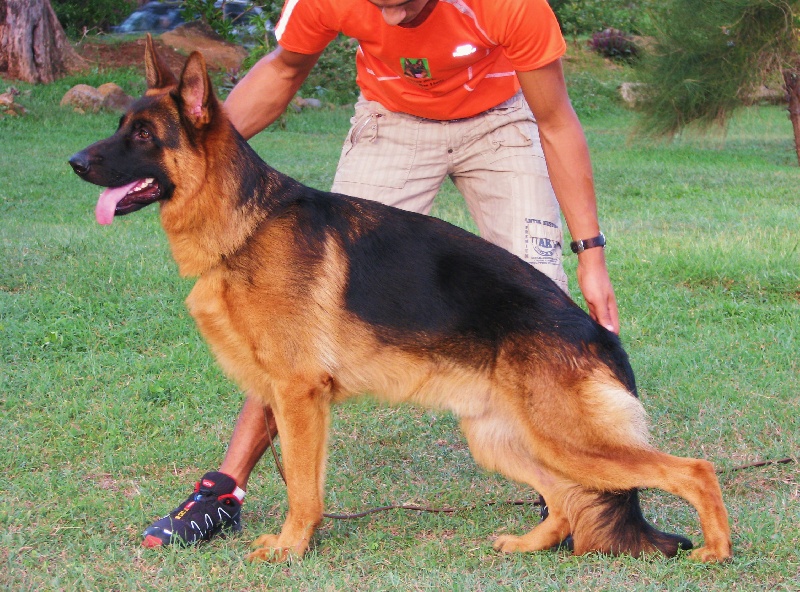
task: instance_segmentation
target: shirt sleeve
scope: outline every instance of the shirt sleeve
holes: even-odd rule
[[[339,31],[336,22],[335,11],[329,0],[287,0],[284,6],[281,17],[275,30],[275,34],[280,46],[287,50],[308,55],[320,52],[336,37]]]
[[[566,52],[566,44],[554,13],[546,0],[496,0],[484,3],[489,35],[503,47],[507,57],[517,71],[530,71],[544,66],[561,57]]]

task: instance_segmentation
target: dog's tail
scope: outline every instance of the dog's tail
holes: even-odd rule
[[[581,488],[571,493],[567,508],[570,518],[575,553],[580,554],[590,551],[596,551],[615,555],[625,553],[637,557],[641,555],[659,552],[668,557],[674,557],[681,550],[688,550],[693,547],[692,542],[683,536],[662,532],[646,521],[642,513],[637,489],[620,492],[597,492]]]

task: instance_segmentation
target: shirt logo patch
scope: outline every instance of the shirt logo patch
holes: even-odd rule
[[[431,79],[432,77],[429,67],[427,58],[401,58],[401,65],[403,70],[403,74],[407,77],[419,80],[420,79]]]
[[[457,46],[455,50],[452,54],[453,57],[463,57],[468,56],[476,52],[477,48],[470,44],[463,45]]]

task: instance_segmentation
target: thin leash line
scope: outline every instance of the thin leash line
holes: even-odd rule
[[[508,500],[504,502],[488,502],[460,508],[436,508],[405,504],[395,504],[371,508],[360,512],[349,514],[343,514],[323,513],[323,517],[338,520],[348,520],[361,518],[373,514],[396,509],[429,513],[452,513],[471,510],[481,507],[503,504],[508,505],[524,505],[543,506],[544,502],[541,496],[536,500]],[[270,450],[282,481],[286,484],[287,482],[283,466],[271,435],[267,413],[265,407],[265,421]]]
[[[493,501],[456,508],[437,508],[405,504],[395,504],[370,508],[360,512],[349,514],[341,514],[323,513],[323,517],[338,520],[348,520],[362,518],[369,515],[395,509],[428,513],[453,513],[473,510],[483,507],[498,505],[529,505],[541,507],[547,507],[541,494],[537,500],[515,500]],[[787,458],[765,460],[716,470],[716,474],[725,474],[748,469],[780,464],[797,463],[797,457],[785,457]],[[281,461],[270,432],[266,406],[264,410],[267,435],[270,449],[278,471],[282,480],[286,485],[286,477]]]
[[[742,470],[750,468],[754,468],[772,465],[794,463],[798,462],[797,457],[787,457],[780,459],[774,459],[756,462],[729,468],[720,469],[716,471],[719,474],[723,474]]]
[[[397,510],[414,511],[424,513],[453,513],[472,510],[482,507],[497,505],[521,505],[544,506],[543,500],[541,498],[534,500],[507,500],[502,502],[494,501],[457,508],[438,508],[406,504],[394,504],[370,508],[360,512],[344,514],[327,513],[323,513],[323,517],[338,520],[351,520],[365,517],[372,514],[393,510]],[[270,436],[269,440],[272,453],[279,473],[284,483],[286,484],[285,473],[271,437]]]
[[[376,513],[396,509],[429,513],[454,513],[473,510],[483,507],[498,505],[528,505],[539,507],[544,505],[543,500],[540,498],[535,500],[515,500],[493,501],[456,508],[436,508],[404,504],[399,504],[383,506],[372,508],[353,514],[333,514],[323,513],[323,517],[334,519],[343,520],[361,518]]]

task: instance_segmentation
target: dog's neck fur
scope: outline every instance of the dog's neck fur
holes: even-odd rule
[[[236,253],[268,217],[278,202],[271,196],[291,194],[291,187],[299,183],[268,166],[233,128],[218,105],[209,124],[225,128],[215,132],[218,137],[225,137],[226,141],[216,143],[216,152],[203,155],[205,169],[202,178],[181,180],[172,198],[161,204],[161,220],[181,276],[199,276]],[[254,174],[239,176],[259,179],[255,186],[245,187],[240,178],[231,181],[232,175],[214,172],[231,170],[250,171]]]

